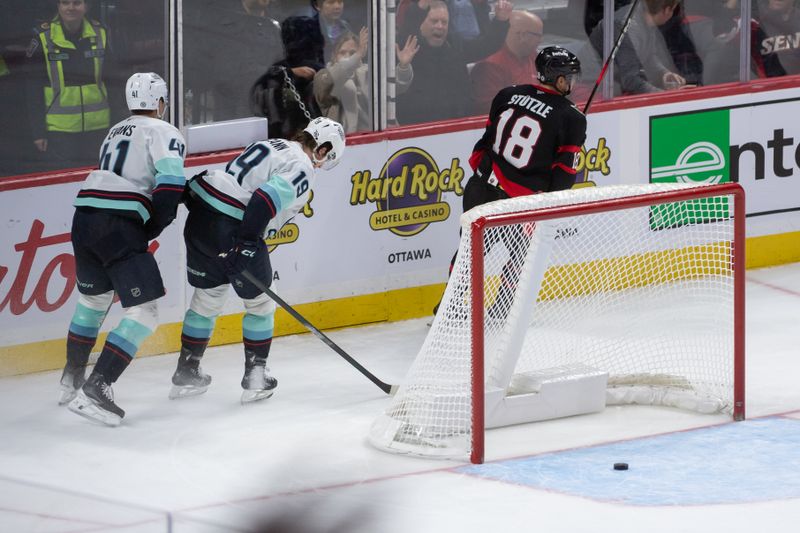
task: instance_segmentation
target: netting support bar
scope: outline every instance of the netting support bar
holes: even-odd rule
[[[734,199],[734,244],[732,248],[734,267],[734,405],[733,416],[735,420],[740,421],[745,419],[745,271],[746,267],[745,254],[746,229],[745,224],[746,215],[744,190],[739,184],[723,184],[729,185]]]
[[[473,354],[471,363],[472,389],[472,430],[471,435],[472,441],[470,461],[474,464],[482,464],[484,460],[484,418],[485,414],[484,365],[484,233],[486,219],[482,218],[475,221],[471,227],[471,251],[478,260],[474,261],[471,276],[471,338]]]

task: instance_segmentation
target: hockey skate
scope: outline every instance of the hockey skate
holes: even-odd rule
[[[85,366],[67,364],[63,371],[60,382],[60,395],[58,405],[64,406],[73,400],[77,396],[78,392],[86,381],[85,372]]]
[[[172,381],[173,385],[169,394],[169,399],[175,399],[198,395],[206,392],[212,380],[211,376],[204,373],[199,364],[199,359],[191,357],[191,352],[186,351],[182,351],[178,361],[178,365],[175,372],[172,377]]]
[[[440,305],[441,305],[441,300],[433,307],[432,311],[432,315],[428,321],[426,323],[427,327],[431,327],[433,322],[433,321],[438,313]]]
[[[241,401],[242,404],[249,403],[268,398],[272,396],[277,385],[277,381],[274,377],[267,375],[268,369],[264,364],[252,363],[248,362],[246,365],[245,373],[241,383],[243,390]]]
[[[86,382],[73,400],[68,405],[69,410],[90,420],[114,427],[118,426],[124,416],[125,412],[114,403],[113,392],[111,385],[105,381],[101,375],[93,373]]]

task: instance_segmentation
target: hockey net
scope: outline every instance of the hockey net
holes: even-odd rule
[[[482,462],[484,428],[596,411],[608,404],[633,403],[663,405],[709,413],[722,412],[744,419],[744,193],[739,185],[651,184],[587,188],[508,199],[480,206],[462,215],[459,253],[436,317],[417,357],[386,411],[374,422],[368,439],[377,447],[392,452],[445,457],[469,456],[473,462]],[[578,405],[598,390],[602,396],[591,405]],[[563,390],[558,396],[545,398],[544,391]]]

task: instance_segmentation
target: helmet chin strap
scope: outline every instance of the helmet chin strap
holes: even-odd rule
[[[157,118],[163,120],[164,115],[165,115],[168,108],[168,104],[162,99],[160,99],[158,104],[157,105],[156,114]],[[160,104],[162,102],[164,102],[164,106],[162,111],[159,112]]]
[[[327,152],[322,159],[317,159],[317,151],[319,148],[319,146],[312,151],[311,159],[315,166],[317,165],[324,170],[329,170],[334,167],[335,167],[338,162],[333,162],[327,158],[330,152]]]

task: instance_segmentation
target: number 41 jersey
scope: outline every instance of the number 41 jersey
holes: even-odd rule
[[[546,88],[533,85],[518,85],[502,89],[493,100],[486,128],[482,137],[476,144],[470,159],[471,167],[484,175],[492,171],[503,189],[512,197],[534,193],[568,189],[575,183],[577,156],[585,140],[586,130],[586,118],[567,98]]]
[[[162,207],[167,211],[177,204],[185,185],[184,163],[185,143],[180,131],[166,121],[143,115],[132,115],[110,129],[100,148],[98,169],[88,175],[74,203],[75,207],[88,207],[105,210],[130,211],[137,213],[145,223]]]

